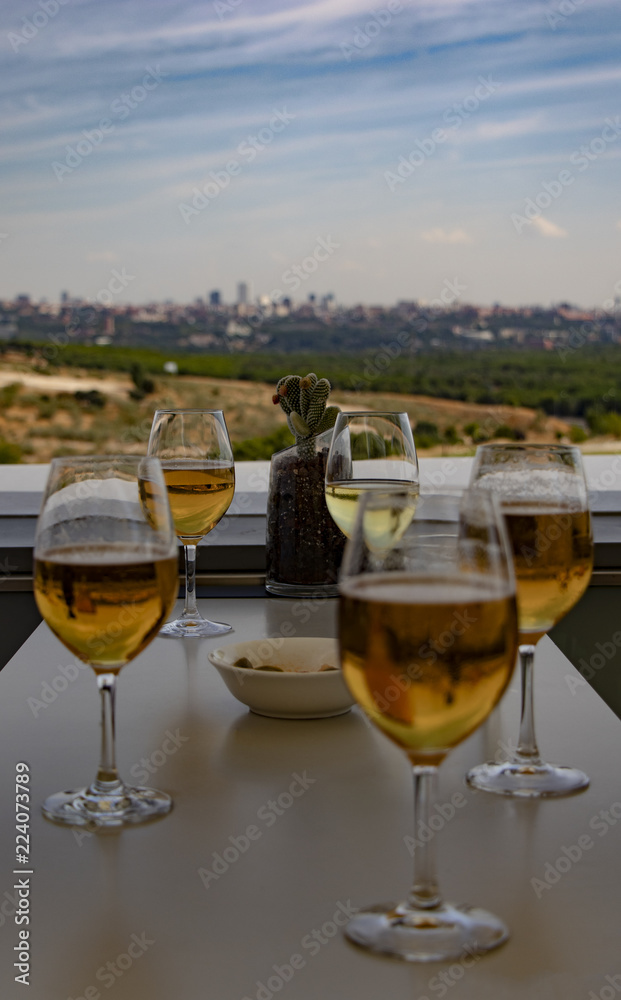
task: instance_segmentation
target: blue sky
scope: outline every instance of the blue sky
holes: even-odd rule
[[[0,298],[25,292],[57,302],[61,289],[92,300],[113,280],[117,302],[190,301],[217,288],[233,302],[238,281],[246,281],[255,294],[294,290],[282,279],[297,266],[300,279],[296,299],[332,291],[342,303],[390,304],[400,299],[434,300],[450,282],[464,302],[519,304],[568,302],[601,307],[621,277],[621,11],[618,0],[426,0],[368,3],[357,0],[199,0],[11,0],[0,12]],[[315,256],[318,237],[333,249]]]

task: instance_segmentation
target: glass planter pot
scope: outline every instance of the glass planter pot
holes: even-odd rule
[[[310,440],[292,446],[272,456],[267,507],[266,565],[266,589],[272,594],[291,597],[338,596],[337,578],[346,539],[329,514],[325,500],[325,471],[332,433],[331,429]]]

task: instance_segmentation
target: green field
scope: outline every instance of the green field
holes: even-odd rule
[[[208,376],[274,383],[284,374],[313,372],[329,378],[335,389],[405,393],[493,405],[527,406],[555,416],[585,418],[592,425],[607,414],[621,412],[621,349],[614,345],[582,347],[573,351],[504,351],[493,348],[469,352],[406,354],[391,357],[389,345],[378,344],[377,349],[363,354],[273,353],[197,354],[163,352],[146,348],[124,348],[72,345],[50,348],[49,344],[11,344],[10,348],[41,356],[55,366],[67,365],[100,370],[129,372],[137,363],[147,372],[161,375],[165,361],[176,361],[180,375]],[[601,426],[599,433],[611,432]]]

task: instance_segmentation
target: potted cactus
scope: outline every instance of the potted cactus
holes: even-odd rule
[[[273,400],[287,415],[288,426],[295,438],[295,444],[272,456],[267,511],[266,588],[271,593],[283,596],[309,597],[319,595],[337,595],[336,581],[345,541],[345,537],[330,516],[325,502],[324,487],[326,465],[332,432],[338,411],[338,407],[326,405],[331,388],[328,380],[310,373],[304,377],[290,375],[279,379]]]

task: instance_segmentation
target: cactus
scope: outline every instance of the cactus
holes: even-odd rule
[[[267,507],[266,553],[266,587],[268,592],[284,596],[312,597],[321,594],[337,594],[336,580],[346,538],[328,513],[325,497],[325,476],[329,447],[328,435],[320,436],[334,427],[339,407],[326,405],[331,388],[328,380],[310,373],[304,377],[289,375],[278,380],[272,403],[281,406],[287,417],[288,426],[295,439],[295,445],[272,455]]]
[[[314,448],[314,438],[318,435],[334,426],[339,409],[335,406],[325,407],[331,388],[329,381],[324,378],[319,379],[313,372],[304,377],[291,375],[281,378],[277,383],[276,392],[272,398],[275,405],[280,404],[287,417],[288,426],[295,438],[296,444],[304,449],[305,444],[309,444],[309,455]]]

